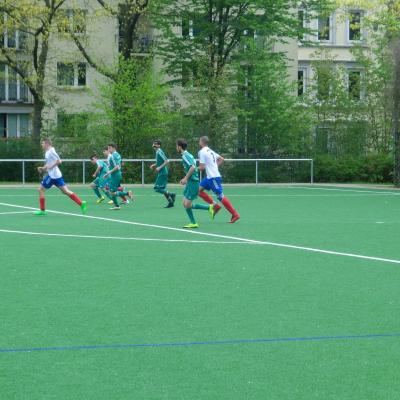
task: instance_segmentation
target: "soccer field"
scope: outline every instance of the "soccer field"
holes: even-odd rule
[[[400,399],[400,247],[400,192],[387,189],[306,186],[228,187],[225,192],[242,216],[236,224],[227,224],[230,215],[222,209],[213,222],[206,211],[194,210],[201,228],[195,232],[180,229],[188,221],[179,196],[175,208],[164,210],[165,199],[148,188],[134,188],[135,201],[119,211],[110,211],[106,204],[96,205],[93,192],[78,187],[75,192],[88,201],[88,215],[82,216],[78,207],[54,188],[47,192],[48,215],[41,217],[31,215],[38,202],[37,191],[31,188],[0,188],[0,400],[94,399],[115,400],[130,399],[269,399],[378,400]]]

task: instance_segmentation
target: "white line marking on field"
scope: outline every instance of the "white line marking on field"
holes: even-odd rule
[[[388,195],[399,196],[400,192],[399,192],[394,189],[391,191],[379,191],[384,189],[368,190],[361,190],[341,188],[329,188],[317,187],[295,186],[291,186],[290,189],[301,189],[314,190],[335,191],[345,192],[362,193],[372,194],[379,195]]]
[[[238,237],[225,235],[222,235],[197,231],[152,224],[141,223],[137,222],[101,217],[51,210],[47,210],[47,212],[62,215],[66,215],[89,219],[120,223],[130,225],[154,228],[179,232],[184,232],[190,234],[232,240],[252,244],[264,245],[283,248],[293,249],[317,253],[325,254],[348,257],[367,260],[377,261],[396,264],[400,264],[400,260],[377,257],[370,256],[366,256],[358,254],[341,252],[301,246],[265,241],[261,241]],[[36,208],[11,204],[5,203],[0,203],[0,205],[31,210],[37,210]]]
[[[24,214],[31,213],[31,211],[15,211],[11,212],[1,212],[0,215],[4,215],[17,214]]]
[[[64,237],[69,238],[101,239],[106,240],[136,241],[148,241],[165,242],[169,242],[205,244],[246,244],[245,242],[233,241],[223,241],[197,240],[173,239],[151,238],[129,237],[102,236],[90,235],[67,234],[57,233],[50,233],[38,232],[26,231],[12,230],[0,229],[0,233],[7,233],[34,236]]]

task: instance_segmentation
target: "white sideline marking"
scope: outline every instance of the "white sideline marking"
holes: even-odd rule
[[[16,211],[12,212],[1,212],[0,215],[4,215],[17,214],[23,214],[30,213],[30,211]]]
[[[169,242],[190,243],[203,244],[201,243],[210,244],[246,244],[245,242],[233,241],[225,241],[217,242],[219,241],[201,240],[170,239],[145,238],[135,237],[123,237],[107,236],[85,235],[70,234],[52,233],[26,231],[12,230],[0,229],[0,233],[6,233],[36,236],[64,237],[71,238],[99,239],[110,240],[135,241],[146,241]]]
[[[365,193],[379,195],[390,195],[399,196],[400,192],[396,192],[396,188],[391,191],[381,191],[379,190],[384,190],[386,189],[365,190],[334,188],[315,187],[297,186],[290,186],[287,188],[294,189],[301,189],[314,190],[335,191],[346,192],[361,193]]]
[[[73,216],[82,218],[106,221],[138,226],[154,228],[180,232],[184,232],[188,234],[198,235],[225,239],[237,241],[250,244],[264,245],[283,248],[293,249],[317,253],[356,258],[360,259],[377,261],[396,264],[400,264],[400,260],[377,257],[360,255],[361,254],[347,253],[334,251],[308,247],[278,243],[274,242],[253,240],[239,237],[209,233],[197,231],[152,224],[141,223],[137,222],[101,217],[51,210],[47,210],[48,213]],[[0,205],[31,210],[38,210],[36,208],[5,203],[0,203]]]

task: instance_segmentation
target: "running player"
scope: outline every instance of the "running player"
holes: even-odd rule
[[[90,185],[97,197],[96,203],[99,204],[105,200],[105,198],[100,192],[100,188],[104,194],[111,200],[111,196],[106,188],[107,184],[107,179],[104,178],[104,176],[108,171],[108,166],[107,162],[103,160],[99,160],[96,154],[93,154],[90,158],[91,163],[97,166],[96,170],[92,176],[95,178],[93,182]],[[108,154],[108,150],[104,149],[103,153],[107,158]]]
[[[208,210],[212,215],[213,211],[213,203],[209,206],[198,204],[192,204],[192,201],[198,197],[199,189],[199,174],[194,157],[187,150],[187,141],[184,139],[178,139],[176,143],[177,150],[182,156],[182,160],[186,176],[180,180],[180,184],[185,186],[183,196],[183,204],[190,221],[191,222],[183,227],[189,229],[198,228],[199,226],[196,221],[192,210],[197,209]]]
[[[109,168],[110,162],[111,154],[109,150],[108,151],[108,146],[105,146],[103,153],[105,156],[107,161],[106,161]],[[130,202],[126,196],[124,195],[119,196],[122,198],[121,204],[128,205]],[[124,190],[122,186],[119,186],[117,190],[119,192],[124,192]],[[108,203],[109,205],[113,205],[114,203],[112,199],[111,198],[111,194],[110,196],[110,200]],[[106,185],[106,190],[110,195],[108,182]]]
[[[109,178],[108,184],[112,200],[114,205],[110,210],[119,210],[120,208],[117,197],[127,196],[132,199],[132,191],[123,191],[119,190],[122,178],[122,173],[121,169],[122,165],[122,160],[120,154],[116,150],[116,144],[112,143],[108,143],[108,151],[110,152],[109,163],[109,170],[104,176],[104,178]]]
[[[169,161],[163,150],[161,148],[161,140],[157,139],[153,141],[152,147],[156,152],[156,161],[154,164],[150,165],[150,169],[155,170],[157,174],[156,183],[155,181],[154,189],[156,192],[164,195],[168,202],[165,208],[169,208],[174,207],[174,205],[176,194],[167,191],[168,177],[168,171],[167,164],[169,164]]]
[[[46,164],[37,168],[40,173],[47,173],[43,179],[39,188],[39,198],[40,210],[35,212],[35,215],[46,215],[45,200],[45,191],[54,185],[63,193],[68,196],[81,207],[82,213],[85,214],[87,209],[86,201],[82,201],[76,194],[69,190],[65,183],[60,170],[58,166],[62,163],[61,159],[55,150],[50,139],[46,138],[41,141],[41,146],[45,153],[45,158]]]
[[[209,139],[207,136],[202,136],[199,141],[201,149],[199,152],[199,168],[201,171],[206,170],[206,176],[200,183],[199,192],[199,196],[208,203],[214,205],[213,210],[213,218],[221,208],[221,206],[214,202],[212,198],[205,192],[210,190],[214,192],[217,198],[231,214],[231,219],[228,223],[235,223],[240,217],[239,213],[237,212],[228,199],[223,193],[222,180],[219,170],[219,166],[224,162],[224,158],[212,150],[208,147]]]

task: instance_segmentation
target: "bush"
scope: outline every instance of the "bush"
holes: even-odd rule
[[[314,182],[357,182],[380,183],[391,183],[393,172],[393,160],[390,155],[382,154],[372,154],[364,157],[352,158],[343,158],[337,159],[331,156],[317,156],[314,161]]]

